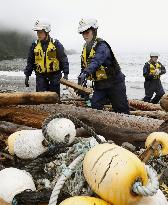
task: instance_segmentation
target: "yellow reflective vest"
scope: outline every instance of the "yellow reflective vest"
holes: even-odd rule
[[[96,47],[98,43],[99,41],[100,43],[100,41],[97,37],[92,47],[89,55],[87,59],[87,57],[86,52],[87,54],[86,48],[86,44],[84,45],[83,50],[81,57],[81,62],[82,68],[86,69],[89,65],[90,64],[92,59],[94,58],[96,51]],[[106,72],[108,68],[102,65],[97,69],[97,70],[95,74],[88,77],[88,80],[98,81],[100,80],[104,80],[108,78],[109,77]],[[100,40],[102,41],[104,40]]]
[[[59,70],[59,60],[57,58],[57,50],[52,40],[53,39],[50,39],[46,52],[44,52],[42,48],[41,43],[40,41],[37,41],[37,44],[35,48],[34,47],[35,62],[36,68],[36,72],[41,73],[45,73],[54,72]]]
[[[155,67],[152,63],[148,62],[150,66],[149,70],[149,74],[155,75],[154,74],[156,69],[162,70],[161,69],[161,65],[158,61],[155,65]],[[160,75],[156,75],[153,79],[156,79],[160,78]]]

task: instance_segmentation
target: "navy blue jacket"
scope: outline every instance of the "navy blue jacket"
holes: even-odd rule
[[[59,60],[60,66],[60,70],[58,72],[64,71],[62,72],[64,73],[69,74],[69,65],[67,55],[65,54],[63,45],[57,40],[55,40],[54,45],[56,46],[57,50],[57,59]],[[24,71],[24,74],[27,76],[31,76],[32,73],[36,66],[35,67],[35,62],[34,49],[36,46],[36,44],[37,43],[33,42],[30,48],[28,55],[27,61],[27,65]],[[45,52],[47,50],[48,44],[49,41],[42,41],[41,43],[43,51]]]
[[[125,80],[125,76],[124,75],[120,70],[119,64],[118,63],[110,47],[107,42],[103,41],[101,42],[99,42],[98,46],[97,46],[95,55],[88,67],[86,69],[82,69],[81,72],[83,72],[87,74],[88,75],[94,74],[98,68],[102,65],[107,67],[107,68],[111,66],[113,70],[114,69],[117,68],[117,71],[115,75],[109,79],[105,80],[95,81],[95,85],[98,87],[103,88],[101,89],[106,88],[112,86],[112,84],[117,83],[123,82]]]
[[[143,68],[143,76],[146,78],[144,79],[148,81],[149,80],[153,80],[154,76],[153,74],[150,74],[150,61],[148,62],[146,62]],[[160,75],[167,73],[166,72],[166,70],[164,66],[159,62],[158,62],[161,66],[161,71]]]

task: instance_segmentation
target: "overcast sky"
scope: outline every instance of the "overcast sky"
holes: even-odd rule
[[[59,39],[66,49],[73,48],[79,50],[82,48],[83,42],[82,36],[77,33],[78,22],[83,17],[97,18],[99,25],[98,32],[99,36],[109,42],[112,48],[117,52],[149,52],[151,51],[168,52],[168,0],[93,0],[0,0],[0,25],[5,25],[9,27],[28,31],[32,32],[32,28],[36,19],[47,19],[51,22],[52,28],[52,36]]]

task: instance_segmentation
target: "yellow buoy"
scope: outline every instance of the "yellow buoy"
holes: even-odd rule
[[[47,148],[43,146],[43,142],[45,139],[42,133],[42,130],[38,129],[34,130],[24,130],[18,131],[14,133],[8,137],[8,147],[10,154],[14,155],[14,154],[18,157],[22,159],[31,159],[35,158],[46,151],[47,149]]]
[[[12,155],[16,154],[14,152],[14,146],[15,140],[19,137],[20,137],[19,133],[20,135],[20,131],[18,131],[14,133],[9,136],[7,142],[8,146],[8,150],[11,155]]]
[[[133,204],[142,198],[132,192],[132,187],[136,180],[142,181],[142,184],[145,185],[147,184],[148,180],[147,174],[145,169],[145,165],[140,161],[138,157],[129,151],[119,146],[112,144],[104,143],[106,144],[101,144],[97,145],[90,150],[86,155],[84,159],[83,166],[84,175],[88,183],[94,192],[100,196],[104,200],[114,205],[128,205]]]
[[[85,196],[74,196],[76,197],[72,197],[67,199],[60,203],[60,205],[110,205],[110,204],[106,202],[101,199],[93,197]]]
[[[145,147],[148,148],[152,143],[156,138],[156,142],[157,140],[161,146],[161,152],[162,156],[167,155],[168,153],[168,134],[164,132],[154,132],[150,134],[147,138],[145,143]],[[157,151],[159,150],[155,150],[154,154],[155,156],[159,156],[161,154]]]

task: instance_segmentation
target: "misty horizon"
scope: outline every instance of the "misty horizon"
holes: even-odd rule
[[[166,21],[168,16],[167,9],[168,4],[167,0],[160,0],[159,2],[155,0],[143,0],[139,1],[131,0],[124,1],[120,0],[104,0],[103,5],[101,0],[85,0],[85,3],[81,0],[75,0],[71,1],[65,0],[60,1],[56,0],[47,0],[49,1],[39,0],[34,1],[32,0],[27,1],[17,0],[13,1],[9,0],[1,1],[0,14],[0,31],[7,30],[15,30],[21,32],[27,32],[36,37],[36,34],[32,30],[34,24],[37,19],[47,19],[52,25],[51,37],[58,39],[63,44],[66,49],[76,49],[79,53],[82,49],[84,41],[81,35],[77,33],[78,24],[81,18],[85,17],[96,18],[99,24],[98,35],[109,43],[114,51],[115,52],[143,52],[147,53],[153,51],[164,52],[168,52],[168,42],[167,38],[168,34],[168,29],[166,25]]]

